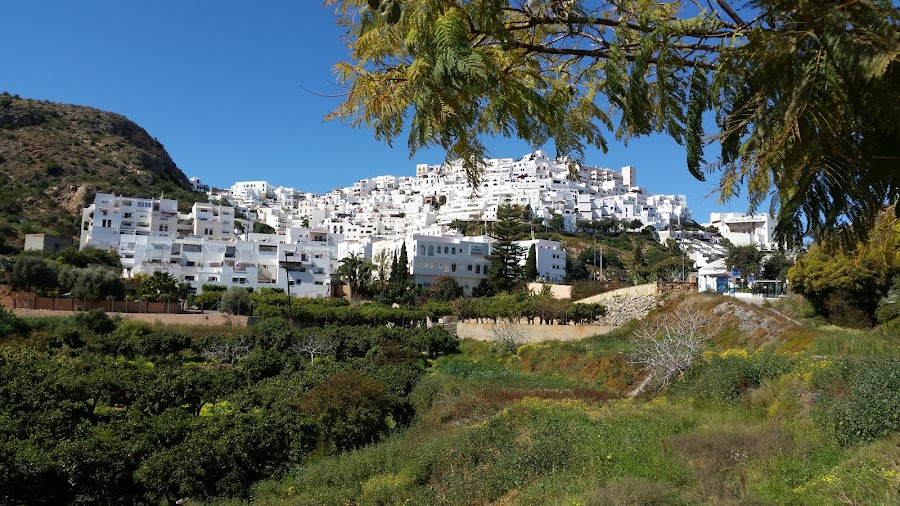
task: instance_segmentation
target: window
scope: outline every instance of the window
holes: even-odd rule
[[[191,275],[187,276],[184,276],[184,280],[187,281],[195,281],[195,276]]]
[[[452,264],[451,265],[451,272],[456,272],[457,267],[455,263]]]
[[[473,271],[473,266],[470,264],[467,265],[467,270],[469,271]]]
[[[480,264],[475,266],[475,272],[476,274],[480,274],[481,272],[481,268]]]
[[[124,218],[131,218],[133,214],[133,213],[124,213]]]
[[[456,254],[456,249],[454,246],[451,250],[454,255]]]
[[[152,204],[149,202],[138,202],[138,207],[141,208],[148,208],[152,207]]]
[[[433,245],[429,245],[428,248],[428,256],[434,256],[434,247]]]

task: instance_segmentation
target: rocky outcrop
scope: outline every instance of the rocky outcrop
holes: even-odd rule
[[[631,320],[641,319],[645,317],[651,310],[659,305],[658,298],[654,295],[626,295],[622,296],[609,298],[600,302],[606,307],[607,314],[598,322],[600,325],[615,326],[621,326]]]

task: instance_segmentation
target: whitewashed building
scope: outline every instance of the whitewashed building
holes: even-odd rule
[[[704,225],[716,228],[722,236],[738,246],[752,245],[763,251],[772,251],[778,246],[773,240],[773,234],[776,223],[767,213],[754,214],[736,213],[711,213],[709,223]]]
[[[135,198],[99,193],[93,204],[83,210],[80,248],[90,246],[118,252],[122,263],[124,277],[131,277],[141,273],[166,272],[189,284],[194,292],[202,291],[203,284],[257,288],[280,288],[296,297],[326,297],[330,295],[330,281],[337,259],[337,245],[325,230],[286,227],[281,234],[246,234],[239,240],[234,233],[234,211],[231,207],[205,203],[194,203],[191,213],[179,214],[176,200]]]
[[[566,252],[558,241],[554,241],[539,239],[520,241],[515,242],[525,251],[519,265],[524,266],[527,259],[528,252],[531,246],[534,245],[536,254],[536,264],[539,281],[554,284],[563,284],[566,273]],[[527,280],[530,282],[535,280]]]

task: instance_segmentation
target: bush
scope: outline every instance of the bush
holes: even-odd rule
[[[384,383],[353,371],[336,373],[323,383],[313,388],[302,401],[301,408],[313,422],[320,437],[319,443],[324,449],[341,451],[361,447],[374,441],[388,429],[386,418],[390,411],[392,402]]]
[[[741,349],[737,352],[727,351],[696,364],[685,373],[682,389],[697,399],[709,400],[727,403],[735,403],[747,390],[758,388],[763,380],[775,378],[790,371],[792,367],[790,357],[770,352],[765,352],[749,355]]]
[[[14,334],[25,328],[25,325],[23,321],[17,317],[11,312],[0,306],[0,338]]]
[[[830,430],[839,444],[846,446],[865,443],[900,431],[900,358],[872,357],[858,360],[845,359],[817,372],[813,378],[815,385],[824,390],[814,410],[814,419],[821,425]]]
[[[250,307],[250,295],[249,291],[243,288],[235,287],[229,287],[221,296],[221,311],[232,314],[248,314]]]
[[[89,311],[76,314],[74,318],[75,322],[98,335],[107,334],[116,330],[120,320],[111,318],[107,315],[105,311],[101,309],[96,309]]]

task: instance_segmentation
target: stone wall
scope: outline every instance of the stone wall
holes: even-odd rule
[[[658,282],[657,285],[658,289],[658,293],[662,294],[678,292],[687,293],[696,293],[698,290],[698,284],[695,282]]]
[[[518,324],[507,324],[515,334],[521,336],[522,344],[549,341],[565,341],[578,340],[596,335],[605,334],[615,329],[617,327],[601,325],[540,325]],[[480,323],[462,322],[456,324],[456,334],[461,340],[466,338],[484,341],[490,341],[494,339],[494,324],[488,323]]]
[[[655,282],[642,285],[628,287],[603,293],[577,301],[576,303],[600,303],[606,307],[607,315],[601,320],[602,324],[615,327],[620,326],[631,320],[644,318],[652,308],[658,306],[657,296],[659,292],[659,288]]]

